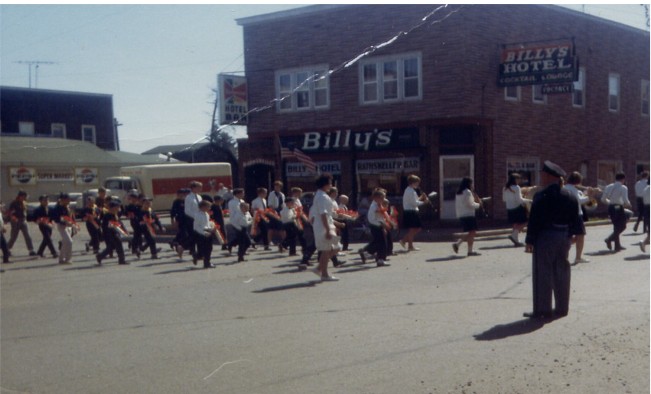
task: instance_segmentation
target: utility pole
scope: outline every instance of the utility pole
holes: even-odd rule
[[[29,88],[32,88],[32,66],[34,66],[35,71],[34,86],[36,89],[38,82],[38,69],[41,64],[46,64],[50,65],[58,63],[47,61],[17,61],[13,63],[24,64],[28,65],[28,74],[29,82],[28,84]]]

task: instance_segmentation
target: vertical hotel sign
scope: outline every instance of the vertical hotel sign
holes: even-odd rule
[[[218,79],[218,89],[220,96],[219,102],[220,106],[219,121],[220,124],[230,124],[234,122],[241,125],[247,125],[247,115],[248,109],[247,81],[245,76],[239,76],[223,74],[219,74]]]
[[[543,85],[543,93],[568,93],[572,91],[572,83],[578,79],[578,60],[572,40],[556,40],[554,41],[504,45],[502,50],[499,68],[498,85],[503,87],[510,86],[535,85]]]

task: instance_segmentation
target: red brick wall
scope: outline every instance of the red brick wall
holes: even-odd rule
[[[501,188],[506,178],[506,156],[532,156],[557,162],[568,171],[578,170],[582,162],[588,163],[587,184],[596,184],[598,160],[621,160],[632,184],[636,161],[649,161],[649,118],[640,115],[640,80],[649,80],[649,33],[556,7],[531,5],[451,6],[437,14],[442,16],[454,9],[460,10],[440,23],[425,25],[369,56],[378,56],[418,51],[422,53],[423,92],[421,101],[380,105],[359,106],[358,64],[331,75],[330,83],[330,109],[281,115],[274,109],[251,115],[248,131],[251,138],[276,132],[287,133],[413,122],[423,124],[449,118],[482,118],[492,124],[491,147],[481,149],[488,157],[482,167],[490,172],[481,174],[490,181],[494,198],[501,202]],[[268,105],[275,94],[274,70],[328,63],[331,69],[358,55],[371,45],[380,43],[419,23],[421,18],[437,6],[431,5],[364,5],[338,8],[310,15],[244,25],[245,60],[251,108]],[[586,103],[584,108],[572,108],[570,94],[548,95],[546,105],[533,104],[531,87],[521,87],[521,102],[505,102],[503,89],[496,84],[501,44],[574,37],[580,65],[586,69]],[[621,78],[620,113],[609,113],[608,106],[608,72],[619,73]],[[504,215],[502,204],[495,204],[498,215]]]

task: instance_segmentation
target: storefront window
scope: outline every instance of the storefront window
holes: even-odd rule
[[[507,159],[507,172],[505,175],[504,182],[505,184],[510,173],[518,173],[521,177],[522,181],[521,186],[526,187],[538,185],[539,180],[538,176],[539,170],[539,159],[534,157],[512,157]]]

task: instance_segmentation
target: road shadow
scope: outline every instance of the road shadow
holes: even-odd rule
[[[427,258],[426,262],[439,262],[450,261],[464,259],[468,256],[462,255],[451,255],[449,256],[440,258],[428,259]]]
[[[648,260],[650,259],[650,255],[640,254],[636,256],[633,256],[625,257],[624,260],[629,261],[633,261]]]
[[[3,263],[2,268],[8,271],[28,270],[44,268],[50,268],[59,266],[59,264],[55,262],[55,263],[46,264],[42,265],[38,265],[24,266],[20,267],[12,266],[14,264],[13,262],[8,264],[7,263]]]
[[[594,256],[608,256],[614,254],[614,252],[609,250],[599,250],[601,251],[584,253],[585,255]]]
[[[553,319],[530,319],[525,319],[506,324],[497,325],[482,333],[474,335],[475,340],[480,341],[487,341],[503,339],[514,336],[529,334],[543,327],[547,323],[548,323]]]
[[[482,247],[478,248],[481,250],[490,250],[509,249],[516,249],[521,247],[517,247],[512,244],[507,244],[505,245],[492,246]]]
[[[376,264],[366,264],[368,265],[363,265],[347,266],[342,268],[338,268],[336,272],[339,273],[348,273],[364,271],[371,269],[378,268]]]
[[[154,274],[159,275],[172,274],[177,273],[198,272],[204,271],[204,270],[203,266],[192,266],[190,267],[186,267],[178,269],[163,271],[157,272]]]
[[[254,293],[265,293],[279,291],[296,289],[307,288],[316,286],[316,284],[321,283],[321,281],[315,280],[311,281],[299,283],[280,286],[272,287],[265,288],[252,291]]]

